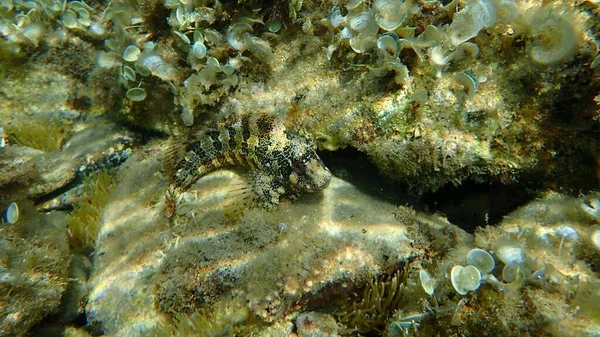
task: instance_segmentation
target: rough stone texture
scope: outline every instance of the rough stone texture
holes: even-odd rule
[[[20,203],[21,215],[17,223],[10,225],[4,223],[0,224],[0,294],[0,336],[21,336],[28,332],[31,327],[42,320],[45,316],[58,311],[63,293],[67,286],[69,274],[70,257],[66,227],[66,217],[59,213],[40,215],[32,204],[25,202]]]
[[[423,252],[412,246],[408,226],[395,218],[395,206],[372,199],[338,178],[321,194],[309,194],[293,202],[285,203],[271,213],[261,210],[250,210],[238,221],[229,221],[222,215],[223,195],[240,184],[240,176],[232,171],[223,170],[208,175],[183,194],[178,205],[178,214],[171,223],[165,218],[163,197],[166,184],[160,173],[160,143],[155,143],[127,162],[122,173],[122,180],[112,202],[106,207],[97,247],[88,308],[90,319],[102,324],[106,332],[125,336],[144,335],[168,311],[188,313],[205,308],[228,308],[220,311],[227,316],[242,314],[245,319],[258,318],[266,322],[275,322],[296,311],[307,303],[328,296],[324,291],[334,285],[342,286],[360,280],[366,280],[392,266],[406,263],[408,259]]]

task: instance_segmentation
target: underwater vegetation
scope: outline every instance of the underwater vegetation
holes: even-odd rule
[[[67,280],[69,276],[69,267],[70,255],[65,228],[65,215],[56,213],[39,214],[33,204],[28,201],[19,202],[20,216],[15,223],[0,222],[0,294],[0,334],[5,335],[22,335],[28,332],[33,325],[39,322],[46,316],[55,312],[60,304],[63,293],[67,286]]]
[[[37,119],[32,119],[24,121],[16,121],[6,127],[6,132],[9,134],[8,141],[18,145],[25,146],[35,149],[41,150],[46,152],[59,151],[69,137],[69,125],[55,120]]]
[[[73,210],[69,215],[69,220],[67,226],[69,233],[71,246],[76,250],[88,254],[93,252],[96,239],[99,231],[99,227],[101,212],[103,208],[109,201],[110,195],[116,183],[115,178],[108,170],[101,170],[91,174],[83,179],[83,196],[73,204]]]
[[[0,96],[0,287],[0,335],[43,334],[141,336],[513,336],[521,334],[595,336],[599,335],[600,228],[598,120],[600,116],[600,7],[597,1],[487,0],[378,0],[320,1],[106,0],[102,1],[0,0]],[[526,190],[534,197],[496,223],[486,218],[469,234],[420,201],[449,186],[464,187],[468,183]],[[359,180],[383,176],[399,183],[388,187],[410,196],[400,201],[371,195],[331,173],[320,159],[334,156],[343,149],[362,153],[377,169],[361,171]],[[236,203],[238,218],[227,217],[233,191],[249,192],[263,208]],[[468,214],[472,203],[456,204]],[[226,163],[244,167],[216,170]]]
[[[362,294],[355,294],[353,300],[351,297],[343,311],[336,312],[337,320],[346,327],[344,335],[355,334],[377,333],[384,334],[386,323],[395,311],[401,308],[401,304],[403,299],[404,285],[406,282],[406,270],[399,270],[390,275],[384,275],[380,276],[376,279],[370,280],[365,286]]]

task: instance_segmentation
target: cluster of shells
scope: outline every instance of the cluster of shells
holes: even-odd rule
[[[185,125],[193,125],[193,113],[200,104],[213,105],[228,88],[235,87],[238,82],[238,71],[242,64],[241,60],[247,60],[250,55],[262,60],[267,60],[272,56],[271,47],[267,41],[254,34],[254,26],[264,24],[261,19],[251,16],[238,16],[224,29],[216,29],[215,24],[223,10],[222,7],[191,6],[192,2],[165,0],[165,7],[171,11],[167,21],[171,27],[173,43],[169,48],[163,41],[148,41],[149,37],[145,31],[127,28],[141,23],[137,9],[125,0],[112,0],[105,19],[113,23],[114,36],[106,40],[106,50],[99,55],[99,65],[104,68],[119,67],[121,84],[128,89],[126,96],[130,101],[144,101],[149,95],[145,92],[151,89],[144,79],[150,75],[170,84],[173,93],[177,96],[176,102],[181,105],[183,113],[181,117]],[[171,47],[180,57],[185,58],[190,69],[185,69],[168,57]],[[184,74],[191,74],[184,79]]]
[[[390,70],[396,73],[395,81],[400,84],[408,79],[409,72],[398,56],[403,48],[411,48],[421,61],[428,62],[435,68],[438,77],[442,76],[449,66],[479,56],[479,46],[470,40],[484,29],[500,24],[512,24],[520,15],[525,19],[520,23],[533,33],[530,37],[529,55],[534,62],[542,64],[554,64],[571,56],[577,48],[577,39],[573,29],[574,16],[571,9],[566,6],[545,5],[525,11],[512,0],[474,0],[459,8],[458,1],[453,1],[445,6],[434,1],[429,3],[441,10],[455,13],[450,24],[438,26],[428,25],[419,36],[414,36],[414,29],[405,26],[410,20],[412,15],[421,10],[416,0],[375,0],[370,4],[360,0],[351,0],[342,8],[337,6],[330,9],[329,15],[320,22],[331,30],[332,40],[326,51],[329,60],[340,47],[347,47],[358,54],[376,51],[378,59],[370,68],[374,76],[385,76]],[[455,77],[471,94],[478,85],[477,75],[457,73]],[[569,14],[564,18],[554,15],[561,11]],[[564,33],[552,35],[551,31],[559,31]]]
[[[376,48],[379,52],[380,57],[374,70],[374,74],[384,76],[390,69],[397,72],[397,81],[403,81],[408,75],[408,71],[398,58],[398,54],[401,48],[400,39],[395,30],[399,28],[414,11],[416,7],[413,1],[379,0],[375,0],[370,6],[361,0],[351,0],[345,6],[348,15],[342,15],[342,9],[336,6],[332,8],[327,18],[323,19],[321,23],[329,27],[335,35],[334,41],[327,49],[327,55],[330,59],[335,51],[343,44],[348,44],[355,53],[363,53]],[[386,31],[383,35],[379,36],[380,30]]]

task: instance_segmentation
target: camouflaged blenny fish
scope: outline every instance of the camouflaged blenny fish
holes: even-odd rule
[[[249,185],[252,191],[251,198],[255,204],[267,209],[273,209],[279,202],[280,197],[294,198],[305,192],[316,192],[328,187],[332,175],[316,153],[310,140],[292,132],[286,132],[283,122],[275,116],[264,113],[242,115],[219,124],[215,128],[194,133],[183,141],[174,141],[167,151],[165,159],[165,167],[171,178],[171,190],[182,191],[202,176],[218,168],[231,165],[241,165],[251,170]]]

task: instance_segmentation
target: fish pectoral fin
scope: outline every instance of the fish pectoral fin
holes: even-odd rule
[[[267,210],[272,210],[276,208],[279,203],[280,198],[285,192],[285,190],[281,184],[270,175],[262,171],[258,171],[250,175],[249,185],[250,184],[254,192],[257,204]]]
[[[230,220],[236,220],[242,217],[246,211],[258,208],[262,208],[268,211],[274,210],[279,203],[279,199],[285,192],[284,188],[269,175],[261,171],[249,173],[245,176],[244,183],[231,188],[224,199],[224,204],[223,211],[226,217]]]
[[[240,219],[244,215],[246,211],[257,208],[256,197],[251,185],[245,180],[244,182],[230,187],[223,199],[223,212],[225,217],[230,221],[235,221]]]
[[[175,173],[180,162],[185,155],[186,151],[187,142],[179,137],[172,137],[168,142],[168,144],[164,154],[163,163],[163,168],[169,179],[173,180]]]

